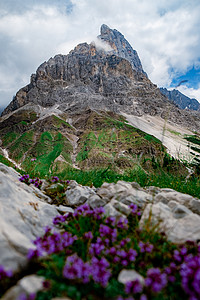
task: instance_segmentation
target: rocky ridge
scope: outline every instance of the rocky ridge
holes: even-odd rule
[[[169,101],[160,91],[147,77],[142,68],[141,63],[137,54],[126,40],[121,33],[108,27],[104,24],[101,28],[101,34],[99,38],[110,45],[113,50],[107,51],[100,49],[93,43],[89,44],[85,43],[80,44],[67,55],[57,55],[41,65],[31,77],[30,84],[19,90],[13,100],[4,111],[3,115],[11,112],[29,103],[39,104],[44,107],[49,107],[55,105],[62,111],[73,114],[84,110],[88,108],[95,110],[105,110],[115,112],[119,114],[122,112],[137,116],[148,115],[156,115],[175,123],[193,130],[199,130],[200,118],[199,114],[180,110]]]
[[[165,95],[169,100],[173,102],[181,109],[186,109],[198,111],[200,110],[200,104],[196,99],[192,99],[186,96],[179,91],[175,89],[171,90],[170,91],[165,88],[160,88],[161,93]]]

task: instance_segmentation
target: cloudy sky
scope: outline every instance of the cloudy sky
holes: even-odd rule
[[[66,54],[80,42],[92,42],[99,33],[100,26],[104,23],[121,32],[138,53],[144,68],[151,80],[159,86],[170,88],[174,87],[182,80],[189,80],[178,88],[181,92],[200,101],[200,0],[0,0],[0,107],[5,107],[20,88],[29,83],[30,77],[41,63],[59,53]]]

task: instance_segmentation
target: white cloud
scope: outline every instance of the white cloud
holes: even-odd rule
[[[120,31],[137,51],[141,59],[144,69],[152,81],[160,86],[170,86],[173,75],[186,71],[194,65],[198,67],[200,63],[200,0],[139,0],[73,0],[69,1],[63,0],[43,0],[41,5],[41,0],[27,1],[0,0],[0,41],[1,45],[0,54],[0,93],[3,92],[4,97],[0,98],[1,104],[6,105],[12,98],[13,92],[29,82],[30,76],[42,62],[59,53],[66,54],[80,42],[92,42],[99,33],[100,24],[104,23]],[[194,89],[193,94],[199,95]]]

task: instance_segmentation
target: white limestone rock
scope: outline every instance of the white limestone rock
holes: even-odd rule
[[[30,187],[19,181],[19,174],[11,168],[10,168],[0,163],[0,242],[0,265],[3,265],[7,269],[11,269],[15,272],[26,266],[27,262],[27,254],[29,249],[34,247],[31,241],[44,233],[43,227],[52,225],[52,220],[58,213],[55,207],[48,204],[42,201],[35,195],[35,191]]]
[[[140,227],[145,227],[145,222],[149,217],[151,212],[151,217],[150,224],[157,225],[157,230],[164,232],[169,240],[175,243],[183,243],[188,240],[195,241],[200,239],[200,217],[196,214],[188,212],[186,208],[184,209],[184,213],[181,218],[179,213],[179,218],[175,215],[173,211],[165,204],[161,202],[154,204],[148,204],[145,209],[143,213],[142,217],[140,221]]]
[[[91,195],[88,200],[87,202],[92,209],[93,209],[97,207],[101,207],[105,206],[108,202],[109,200],[106,198],[102,198],[96,194],[92,195]]]
[[[90,196],[95,195],[95,190],[87,186],[82,186],[78,184],[72,186],[69,186],[65,193],[66,197],[65,201],[66,205],[71,206],[78,206],[86,202],[90,197]]]
[[[121,283],[126,284],[128,282],[138,280],[143,286],[144,284],[144,277],[139,274],[139,273],[134,270],[130,270],[124,269],[122,270],[121,270],[118,276],[118,281]]]
[[[167,204],[171,201],[175,201],[182,205],[183,205],[189,209],[194,213],[196,213],[200,215],[200,199],[199,199],[187,194],[181,193],[171,189],[161,189],[161,192],[156,195],[155,198],[155,202],[161,202],[165,204]]]

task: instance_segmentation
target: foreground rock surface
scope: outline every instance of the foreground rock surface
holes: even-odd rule
[[[52,220],[58,213],[55,207],[47,203],[43,202],[40,198],[35,195],[36,190],[19,181],[19,174],[12,169],[0,163],[0,242],[0,265],[4,265],[6,268],[11,269],[15,272],[26,266],[27,260],[26,256],[29,249],[34,247],[31,241],[38,236],[43,234],[43,228],[52,224]]]
[[[165,233],[168,239],[175,243],[183,243],[188,240],[196,241],[200,239],[200,199],[166,188],[149,187],[145,189],[140,187],[138,183],[119,181],[116,183],[105,183],[99,188],[83,186],[74,181],[70,182],[65,193],[66,197],[65,202],[61,205],[57,206],[49,204],[51,201],[43,192],[32,186],[29,186],[19,181],[19,174],[13,169],[0,163],[0,188],[1,192],[0,197],[0,264],[7,269],[12,269],[14,273],[22,271],[27,265],[27,253],[30,248],[33,248],[32,240],[43,234],[43,227],[52,225],[52,219],[57,215],[72,212],[74,208],[87,202],[93,208],[103,206],[107,215],[118,217],[122,216],[127,217],[130,212],[130,203],[136,204],[142,209],[142,217],[140,221],[141,228],[145,226],[145,221],[151,216],[149,226],[157,224],[157,229]],[[17,299],[20,293],[29,291],[32,285],[32,282],[36,282],[34,286],[39,288],[41,282],[35,277],[27,276],[18,281],[17,285],[8,290],[4,296],[3,300]],[[124,282],[130,278],[138,277],[138,274],[124,270],[119,277],[120,282]],[[137,278],[142,281],[143,278]]]

